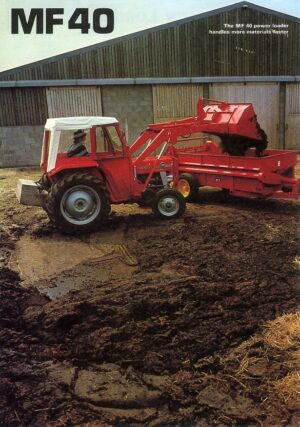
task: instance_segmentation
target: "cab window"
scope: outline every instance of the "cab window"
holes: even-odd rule
[[[59,142],[58,153],[67,153],[68,149],[73,145],[74,137],[74,130],[62,130],[60,133]],[[86,136],[84,140],[84,144],[88,152],[91,153],[91,149],[90,134],[89,129],[85,129],[84,131],[86,134]]]
[[[115,127],[113,126],[108,126],[104,127],[96,127],[95,131],[96,139],[96,153],[110,152],[114,154],[122,152],[123,148],[122,143]]]
[[[122,143],[120,139],[119,135],[115,127],[113,126],[110,126],[106,127],[109,137],[115,151],[122,151]]]
[[[105,135],[104,130],[102,127],[96,127],[95,131],[96,139],[96,152],[98,153],[105,152],[109,151],[109,148],[108,141]]]

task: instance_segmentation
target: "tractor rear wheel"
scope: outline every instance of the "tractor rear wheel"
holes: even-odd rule
[[[157,192],[153,201],[152,208],[153,211],[156,216],[166,219],[172,219],[181,217],[185,211],[186,205],[185,199],[182,194],[178,191],[174,189],[164,189],[166,190],[161,190]]]
[[[199,188],[199,184],[196,177],[191,174],[187,173],[182,173],[179,177],[177,186],[177,190],[181,193],[187,202],[196,202],[198,198]]]
[[[68,233],[89,232],[95,230],[107,220],[110,210],[110,205],[108,193],[104,182],[88,172],[76,172],[64,176],[57,181],[50,189],[46,202],[46,210],[51,221],[60,229]]]

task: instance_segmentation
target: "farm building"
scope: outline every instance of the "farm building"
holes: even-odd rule
[[[131,144],[148,123],[195,115],[196,101],[200,97],[237,102],[252,102],[262,127],[268,135],[271,148],[300,149],[300,143],[297,137],[300,133],[300,19],[243,1],[232,5],[95,45],[0,73],[0,167],[35,165],[39,163],[44,123],[48,117],[91,115],[113,116],[119,119]],[[20,151],[20,144],[25,145]]]

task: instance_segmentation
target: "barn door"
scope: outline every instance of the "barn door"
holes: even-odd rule
[[[199,85],[193,84],[182,85],[178,84],[171,85],[153,85],[153,98],[154,120],[155,123],[163,122],[195,116],[197,103],[198,98],[203,96],[203,87]]]
[[[269,142],[269,148],[278,148],[279,144],[279,84],[273,83],[249,83],[229,84],[212,84],[210,88],[210,98],[231,102],[252,103],[258,118],[258,122],[267,134]]]
[[[78,87],[72,88],[48,88],[46,93],[47,97],[48,111],[49,117],[65,117],[88,116],[102,116],[101,89],[94,87]]]
[[[300,137],[299,139],[300,131],[300,84],[287,84],[286,91],[286,126],[285,149],[291,149],[300,151]]]

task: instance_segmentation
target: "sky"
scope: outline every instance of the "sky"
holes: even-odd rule
[[[0,0],[0,43],[1,47],[0,72],[43,59],[97,43],[173,21],[202,13],[208,11],[233,4],[239,2],[234,0],[150,0],[103,0]],[[12,8],[23,8],[27,18],[32,8],[42,8],[44,14],[46,8],[64,8],[64,14],[59,18],[63,18],[63,25],[55,25],[53,34],[35,34],[35,30],[30,34],[25,34],[21,31],[17,34],[12,34],[11,27],[11,12]],[[89,22],[92,22],[93,13],[96,8],[109,8],[113,10],[115,19],[114,32],[107,34],[98,34],[90,28],[88,34],[82,34],[80,29],[68,29],[68,21],[74,12],[76,8],[88,8]],[[300,17],[300,0],[253,0],[252,3],[294,16]],[[101,25],[105,27],[106,19],[100,21]]]

